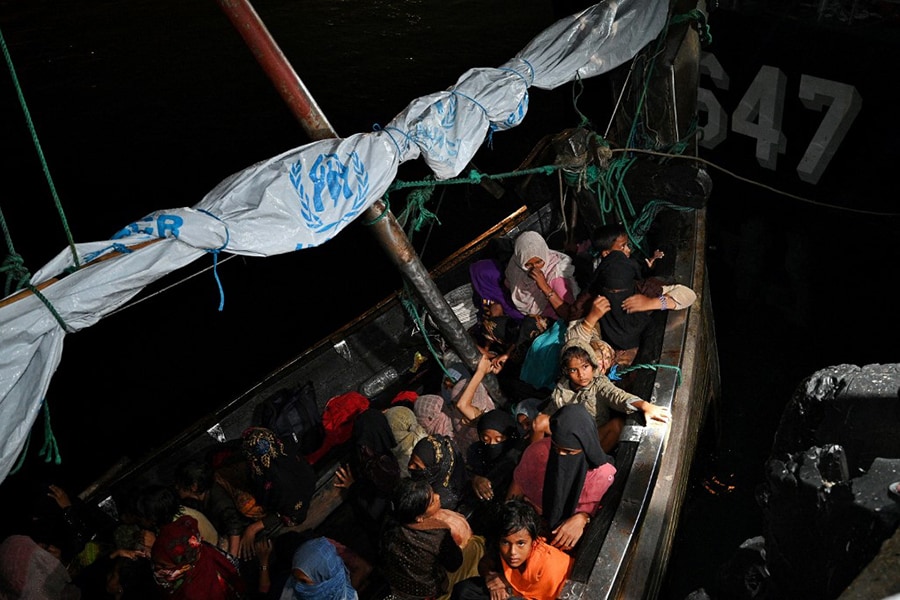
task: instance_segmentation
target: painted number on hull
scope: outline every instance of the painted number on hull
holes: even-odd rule
[[[798,176],[807,183],[816,184],[824,172],[861,108],[862,99],[854,86],[803,74],[801,78],[798,95],[805,108],[820,112],[827,109],[797,168]],[[764,64],[760,69],[731,116],[731,130],[756,139],[756,157],[760,165],[771,170],[776,170],[778,155],[786,152],[787,140],[782,130],[782,122],[787,78],[781,70]],[[707,114],[707,123],[702,128],[701,146],[712,150],[727,138],[727,114],[712,92],[701,87],[698,98],[699,110]],[[717,89],[728,90],[729,78],[715,56],[709,53],[703,53],[700,65],[701,73],[709,77]]]

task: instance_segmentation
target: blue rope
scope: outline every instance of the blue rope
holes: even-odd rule
[[[450,93],[461,97],[466,99],[470,101],[481,109],[486,116],[489,114],[486,108],[475,99],[467,95],[455,90],[451,90]]]
[[[518,71],[514,69],[508,68],[500,68],[497,70],[504,71],[505,71],[513,73],[522,79],[525,84],[526,88],[530,86],[529,82],[528,81],[523,74],[522,74]]]
[[[532,84],[533,84],[536,74],[535,70],[533,66],[529,61],[525,59],[521,59],[529,68],[531,71],[531,78]]]
[[[398,154],[402,154],[414,143],[409,135],[405,132],[395,127],[388,127],[382,128],[380,124],[375,123],[372,128],[374,132],[384,131],[395,145],[398,151]],[[402,148],[391,132],[391,130],[395,131],[401,135],[406,139],[406,148]]]
[[[214,249],[207,249],[206,252],[213,255],[213,272],[214,278],[217,284],[220,296],[218,311],[222,312],[224,308],[224,289],[217,269],[218,263],[218,259],[220,252],[226,248],[230,240],[230,231],[226,224],[225,228],[226,234],[226,239],[221,247]],[[197,209],[201,212],[221,222],[223,221],[217,216],[204,209]]]

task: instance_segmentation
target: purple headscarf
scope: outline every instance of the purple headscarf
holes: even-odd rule
[[[504,283],[504,274],[500,264],[495,259],[484,259],[472,263],[470,267],[470,277],[475,294],[483,300],[487,300],[500,304],[504,310],[504,314],[514,319],[521,319],[525,316],[513,305],[510,294]]]

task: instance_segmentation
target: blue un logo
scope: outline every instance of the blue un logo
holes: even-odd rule
[[[362,161],[356,152],[351,152],[343,160],[337,153],[319,154],[307,171],[303,160],[291,164],[290,179],[299,196],[300,212],[309,229],[318,234],[336,233],[344,224],[353,221],[366,205],[369,189],[369,176]]]

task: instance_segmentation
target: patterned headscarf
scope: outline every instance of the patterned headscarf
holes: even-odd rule
[[[192,517],[185,515],[161,527],[151,551],[154,581],[171,597],[188,599],[199,597],[221,599],[238,598],[243,593],[245,585],[234,564],[226,558],[224,554],[212,545],[202,542],[199,532],[197,520]]]
[[[450,437],[439,435],[429,435],[418,442],[413,450],[412,455],[417,456],[421,459],[425,466],[423,470],[409,469],[410,478],[414,480],[425,480],[429,482],[434,490],[441,498],[441,507],[455,511],[467,483],[467,478],[464,461],[459,449]]]
[[[260,427],[250,427],[243,432],[243,448],[253,479],[253,494],[267,512],[276,512],[284,525],[293,526],[302,522],[306,517],[316,485],[316,476],[311,466],[305,459],[287,455],[284,450],[283,444],[271,430]]]
[[[446,436],[453,436],[453,427],[449,416],[444,411],[444,400],[442,396],[434,394],[426,394],[419,397],[414,406],[414,410],[419,424],[430,434]]]
[[[262,476],[272,465],[277,458],[286,455],[283,444],[271,430],[260,427],[249,427],[243,433],[243,449],[250,468],[255,475]]]

